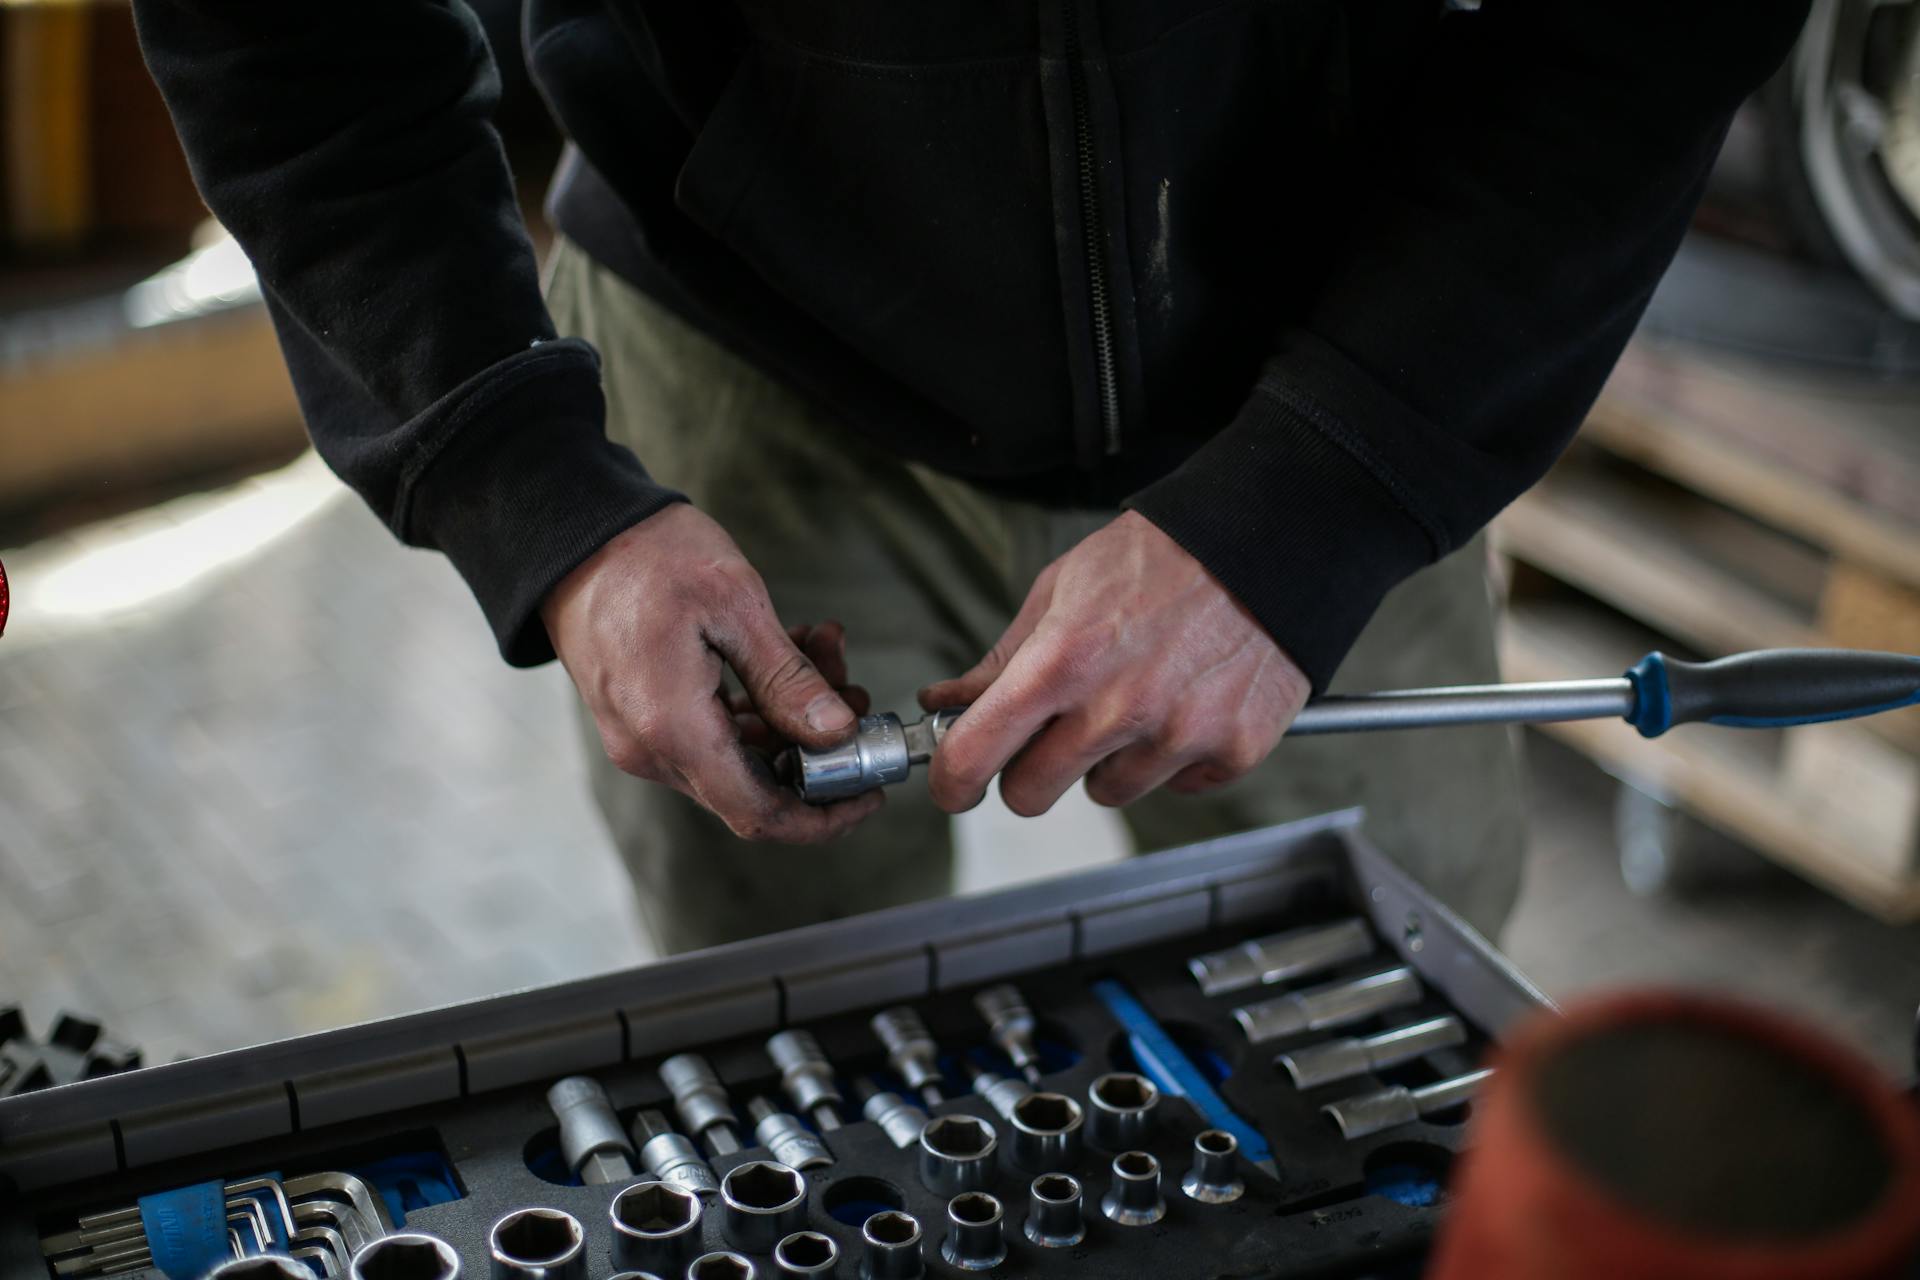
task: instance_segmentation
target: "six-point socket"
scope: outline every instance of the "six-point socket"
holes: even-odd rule
[[[1182,1190],[1189,1198],[1203,1203],[1216,1204],[1232,1202],[1244,1194],[1245,1186],[1237,1168],[1238,1140],[1231,1132],[1209,1128],[1194,1138],[1192,1164],[1182,1181]]]
[[[665,1059],[658,1066],[660,1078],[671,1094],[680,1117],[687,1130],[706,1144],[710,1153],[716,1156],[730,1155],[741,1150],[738,1134],[739,1121],[730,1104],[727,1093],[710,1063],[702,1055],[683,1053]]]
[[[969,1191],[985,1190],[991,1183],[995,1170],[997,1139],[993,1125],[968,1113],[934,1117],[923,1128],[918,1138],[920,1179],[927,1189],[943,1197],[953,1197]]]
[[[773,1256],[776,1272],[783,1278],[833,1276],[839,1256],[839,1248],[833,1238],[817,1231],[807,1230],[794,1233],[782,1239],[775,1247]]]
[[[633,1131],[642,1166],[654,1179],[675,1184],[702,1195],[718,1194],[719,1177],[690,1139],[672,1130],[663,1113],[656,1110],[642,1110],[634,1120]]]
[[[964,1270],[989,1270],[1006,1260],[1007,1250],[1001,1231],[1004,1216],[1001,1202],[993,1195],[983,1192],[967,1192],[953,1198],[947,1208],[948,1232],[942,1247],[942,1256],[949,1263]]]
[[[666,1181],[648,1181],[629,1186],[614,1197],[609,1210],[612,1232],[611,1259],[622,1270],[678,1275],[701,1248],[703,1206],[698,1194],[689,1188]]]
[[[1117,1072],[1099,1076],[1089,1087],[1090,1110],[1087,1122],[1087,1138],[1096,1148],[1110,1152],[1128,1151],[1141,1145],[1151,1132],[1159,1098],[1159,1090],[1144,1076],[1128,1072]]]
[[[494,1280],[586,1280],[585,1231],[578,1218],[561,1210],[531,1206],[507,1214],[494,1223],[489,1235],[490,1274]]]
[[[832,1131],[841,1125],[840,1110],[845,1100],[838,1087],[832,1065],[813,1034],[805,1029],[790,1029],[771,1036],[766,1044],[767,1052],[781,1074],[782,1088],[795,1107],[812,1118],[822,1132]]]
[[[919,1222],[913,1215],[901,1211],[889,1210],[868,1217],[862,1227],[863,1256],[859,1269],[860,1280],[917,1280],[925,1271],[920,1249],[922,1234]]]
[[[724,1237],[740,1251],[755,1254],[769,1253],[780,1239],[806,1227],[807,1181],[796,1169],[773,1161],[749,1161],[730,1170],[721,1180],[722,1224]]]
[[[1111,1166],[1112,1176],[1111,1186],[1101,1205],[1103,1214],[1112,1221],[1127,1226],[1151,1225],[1165,1216],[1166,1208],[1161,1192],[1161,1168],[1157,1159],[1145,1151],[1127,1151],[1114,1158]]]
[[[1049,1172],[1067,1168],[1077,1160],[1081,1152],[1084,1113],[1079,1103],[1066,1095],[1050,1092],[1034,1092],[1021,1097],[1012,1107],[1009,1122],[1011,1132],[1010,1153],[1016,1166],[1034,1172]]]
[[[1077,1179],[1062,1173],[1053,1173],[1034,1178],[1029,1191],[1029,1211],[1023,1232],[1032,1243],[1045,1248],[1068,1248],[1079,1244],[1085,1237],[1082,1187]]]
[[[352,1258],[349,1271],[350,1280],[457,1280],[461,1269],[459,1256],[451,1246],[437,1237],[418,1232],[399,1232],[374,1239],[362,1247]]]
[[[690,1264],[685,1274],[687,1280],[756,1280],[757,1270],[752,1261],[736,1252],[712,1252],[700,1256]]]

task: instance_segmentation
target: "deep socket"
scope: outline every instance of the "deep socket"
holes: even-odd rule
[[[1241,943],[1236,946],[1190,958],[1188,967],[1206,996],[1225,994],[1259,985],[1288,981],[1314,974],[1373,953],[1375,942],[1365,922],[1350,918],[1333,924],[1307,926]]]
[[[719,1177],[690,1139],[672,1129],[663,1113],[653,1110],[642,1110],[634,1121],[634,1135],[639,1145],[639,1158],[643,1169],[655,1179],[675,1184],[702,1195],[713,1195],[719,1192]]]
[[[721,1192],[723,1235],[735,1248],[750,1254],[768,1254],[780,1239],[804,1228],[806,1221],[807,1182],[794,1168],[771,1161],[749,1161],[730,1170],[722,1179]]]
[[[713,1252],[699,1256],[689,1266],[685,1274],[687,1280],[756,1280],[757,1270],[752,1261],[738,1253],[730,1252]]]
[[[995,1171],[997,1139],[993,1126],[980,1118],[965,1114],[953,1114],[931,1118],[920,1132],[918,1165],[922,1184],[937,1195],[950,1198],[969,1191],[985,1190],[991,1183]]]
[[[1275,1061],[1288,1072],[1297,1088],[1308,1089],[1400,1065],[1436,1050],[1458,1046],[1466,1041],[1466,1027],[1457,1017],[1446,1015],[1402,1026],[1370,1036],[1334,1039],[1276,1055]]]
[[[460,1273],[460,1258],[451,1246],[437,1237],[418,1232],[400,1232],[375,1239],[364,1246],[353,1256],[349,1271],[350,1280],[456,1280]]]
[[[1004,1076],[997,1073],[981,1071],[974,1075],[972,1082],[974,1091],[989,1103],[1002,1118],[1009,1118],[1017,1101],[1033,1092],[1031,1085],[1022,1078]]]
[[[1157,1159],[1145,1151],[1127,1151],[1115,1157],[1111,1164],[1112,1184],[1101,1205],[1103,1214],[1112,1221],[1126,1226],[1143,1226],[1157,1222],[1165,1215],[1166,1207],[1161,1191],[1161,1168]]]
[[[621,1271],[611,1275],[608,1280],[663,1280],[663,1278],[652,1272]],[[674,1280],[679,1280],[677,1272]]]
[[[782,1239],[775,1247],[773,1258],[776,1272],[783,1277],[820,1277],[833,1275],[839,1258],[839,1247],[832,1238],[817,1231],[806,1230],[794,1233]]]
[[[700,1054],[682,1053],[662,1061],[657,1068],[661,1079],[671,1094],[682,1123],[691,1134],[705,1143],[710,1154],[721,1157],[741,1150],[738,1134],[740,1123],[730,1104],[727,1093],[711,1065]]]
[[[873,1015],[869,1025],[887,1051],[889,1063],[928,1106],[937,1106],[945,1099],[940,1087],[941,1075],[937,1063],[937,1046],[917,1012],[908,1006],[896,1006]]]
[[[917,1280],[925,1271],[920,1249],[922,1233],[918,1219],[905,1212],[889,1210],[868,1217],[862,1228],[862,1259],[859,1269],[860,1280]]]
[[[1067,1168],[1077,1161],[1081,1153],[1084,1112],[1079,1103],[1066,1095],[1050,1092],[1033,1092],[1015,1102],[1008,1120],[1011,1133],[1010,1154],[1016,1165],[1031,1172],[1050,1172]]]
[[[1192,1163],[1181,1184],[1183,1192],[1194,1201],[1211,1204],[1230,1203],[1244,1195],[1245,1185],[1238,1168],[1239,1142],[1234,1135],[1223,1130],[1210,1129],[1201,1132],[1194,1138]]]
[[[967,1192],[953,1198],[947,1206],[948,1231],[941,1252],[947,1262],[964,1270],[989,1270],[1006,1260],[1007,1248],[1002,1236],[1003,1210],[1000,1200],[986,1192]]]
[[[701,1249],[703,1205],[696,1191],[663,1180],[638,1183],[623,1190],[614,1197],[609,1210],[612,1232],[611,1258],[616,1267],[625,1270],[677,1275]]]
[[[1423,991],[1417,977],[1407,967],[1396,967],[1355,978],[1343,979],[1234,1009],[1232,1013],[1251,1043],[1257,1044],[1299,1033],[1349,1025],[1376,1014],[1418,1002]]]
[[[754,1097],[748,1103],[749,1114],[755,1123],[754,1133],[759,1144],[767,1149],[777,1162],[802,1170],[827,1166],[833,1164],[833,1156],[821,1139],[809,1130],[794,1116],[780,1111],[766,1098]]]
[[[495,1222],[489,1234],[489,1269],[493,1280],[586,1280],[585,1229],[576,1217],[559,1209],[531,1207],[512,1211]]]
[[[879,1126],[896,1147],[904,1149],[915,1144],[928,1121],[928,1115],[924,1110],[890,1091],[879,1090],[869,1081],[862,1079],[856,1086],[862,1097],[862,1114],[866,1120]]]
[[[1396,1086],[1339,1100],[1321,1108],[1338,1126],[1343,1136],[1350,1141],[1366,1137],[1465,1103],[1492,1074],[1492,1068],[1484,1068],[1412,1089]]]
[[[570,1076],[555,1082],[547,1092],[547,1102],[559,1123],[561,1149],[570,1171],[590,1185],[624,1181],[632,1176],[634,1153],[606,1092],[599,1082],[587,1076]]]
[[[267,1253],[234,1258],[219,1264],[206,1273],[205,1280],[314,1280],[313,1272],[305,1263],[286,1255]]]
[[[1151,1132],[1159,1101],[1159,1089],[1144,1076],[1127,1072],[1117,1072],[1099,1076],[1089,1087],[1089,1112],[1086,1124],[1086,1136],[1095,1147],[1110,1152],[1130,1150],[1142,1144]]]
[[[803,1029],[790,1029],[770,1037],[766,1045],[767,1052],[781,1074],[782,1088],[795,1107],[812,1118],[823,1132],[839,1128],[845,1100],[837,1085],[833,1068],[813,1034]]]
[[[1068,1248],[1079,1244],[1085,1237],[1082,1186],[1078,1180],[1064,1173],[1053,1173],[1034,1178],[1029,1191],[1029,1210],[1023,1233],[1032,1243],[1045,1248]]]
[[[1036,1040],[1037,1022],[1021,991],[1011,984],[999,984],[976,993],[972,1003],[989,1026],[989,1035],[994,1044],[1004,1052],[1031,1084],[1040,1080],[1040,1056]]]

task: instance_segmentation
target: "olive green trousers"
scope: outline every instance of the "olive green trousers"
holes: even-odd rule
[[[564,241],[550,264],[549,303],[560,333],[590,340],[602,353],[611,437],[633,449],[656,478],[681,490],[727,529],[766,581],[779,616],[788,624],[839,619],[846,627],[851,678],[871,691],[874,708],[914,715],[919,686],[967,670],[1001,634],[1041,568],[1114,516],[1113,510],[1060,510],[1001,498],[874,448],[799,395],[668,312]],[[1206,796],[1149,795],[1121,812],[1142,852],[1363,804],[1369,837],[1489,936],[1502,924],[1516,896],[1525,834],[1517,735],[1498,727],[1287,739],[1251,775]],[[621,774],[604,759],[596,729],[582,711],[594,791],[662,952],[682,951],[950,892],[953,860],[950,817],[932,805],[918,779],[892,790],[882,811],[837,843],[801,848],[746,843],[680,793]],[[1479,540],[1392,591],[1340,671],[1336,687],[1353,690],[1496,680],[1492,602]]]

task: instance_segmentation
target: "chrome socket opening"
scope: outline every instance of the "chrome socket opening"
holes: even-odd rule
[[[651,1272],[629,1271],[620,1271],[610,1276],[608,1280],[663,1280],[663,1278]]]
[[[1011,1153],[1015,1163],[1025,1169],[1036,1172],[1048,1172],[1066,1168],[1077,1161],[1081,1153],[1084,1112],[1079,1103],[1067,1095],[1051,1092],[1034,1092],[1022,1097],[1013,1105],[1009,1119],[1012,1132]]]
[[[385,1236],[367,1243],[353,1258],[350,1265],[350,1280],[456,1280],[460,1272],[460,1258],[450,1245],[436,1237],[416,1232],[403,1232]]]
[[[989,1270],[1004,1261],[1008,1252],[1001,1231],[1004,1214],[1001,1201],[986,1192],[967,1192],[953,1198],[947,1207],[948,1233],[942,1248],[942,1255],[948,1263],[965,1270]]]
[[[1115,1157],[1111,1165],[1113,1181],[1109,1191],[1102,1201],[1102,1212],[1109,1219],[1122,1225],[1141,1226],[1157,1222],[1165,1215],[1166,1207],[1161,1192],[1161,1166],[1151,1153],[1136,1150],[1125,1152]]]
[[[1189,1198],[1202,1203],[1218,1204],[1232,1202],[1244,1195],[1245,1185],[1238,1172],[1237,1161],[1239,1141],[1231,1132],[1209,1128],[1194,1138],[1192,1164],[1182,1180],[1182,1190]]]
[[[756,1280],[757,1270],[750,1260],[736,1252],[713,1252],[699,1256],[689,1266],[685,1274],[687,1280]]]
[[[922,1233],[919,1221],[912,1215],[901,1211],[889,1210],[868,1217],[862,1228],[863,1256],[859,1272],[861,1280],[914,1280],[925,1272],[920,1250]]]
[[[1034,1179],[1030,1186],[1028,1216],[1024,1228],[1025,1236],[1036,1245],[1047,1248],[1065,1248],[1077,1245],[1084,1239],[1083,1190],[1078,1179],[1063,1173],[1049,1173]]]
[[[991,1183],[995,1169],[997,1138],[993,1125],[975,1116],[959,1113],[932,1118],[923,1128],[919,1136],[919,1171],[923,1186],[936,1194],[950,1198],[969,1191],[985,1190]]]
[[[721,1181],[724,1238],[743,1252],[759,1254],[770,1253],[779,1240],[805,1227],[807,1186],[805,1178],[791,1167],[771,1161],[750,1161],[729,1171]]]
[[[1159,1100],[1159,1090],[1149,1079],[1135,1073],[1117,1072],[1098,1077],[1089,1087],[1090,1112],[1087,1121],[1087,1137],[1096,1148],[1112,1152],[1130,1151],[1142,1145],[1151,1133]]]
[[[839,1247],[832,1238],[819,1232],[808,1230],[794,1233],[784,1238],[774,1247],[774,1262],[777,1273],[783,1277],[831,1276],[839,1258]]]
[[[661,1180],[631,1185],[614,1197],[609,1210],[612,1233],[611,1256],[615,1266],[622,1270],[675,1273],[700,1249],[703,1206],[695,1191]]]
[[[489,1235],[490,1273],[497,1280],[584,1280],[586,1272],[584,1227],[575,1216],[555,1208],[531,1207],[510,1212],[495,1223]]]
[[[306,1264],[286,1255],[276,1254],[256,1254],[223,1262],[208,1272],[205,1280],[306,1280],[313,1280],[313,1272]]]

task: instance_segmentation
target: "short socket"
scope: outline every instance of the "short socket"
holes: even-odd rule
[[[417,1232],[400,1232],[375,1239],[361,1248],[350,1263],[350,1280],[456,1280],[460,1272],[460,1258],[451,1246],[437,1237]]]
[[[662,1180],[638,1183],[623,1190],[614,1197],[609,1210],[612,1231],[611,1260],[621,1270],[678,1274],[690,1259],[701,1251],[703,1206],[698,1194],[689,1188]]]
[[[1208,1129],[1194,1138],[1192,1164],[1182,1180],[1182,1190],[1190,1198],[1201,1203],[1218,1204],[1233,1202],[1244,1194],[1245,1186],[1238,1169],[1239,1142],[1234,1135],[1223,1130]]]
[[[833,1164],[833,1155],[822,1140],[792,1115],[775,1110],[765,1099],[755,1098],[750,1104],[750,1113],[755,1121],[755,1136],[759,1144],[767,1149],[776,1161],[801,1170],[827,1166]]]
[[[1029,1189],[1029,1211],[1023,1232],[1032,1243],[1045,1248],[1067,1248],[1079,1244],[1085,1237],[1082,1187],[1078,1180],[1064,1173],[1049,1173],[1034,1179]]]
[[[775,1247],[773,1257],[776,1273],[783,1277],[833,1277],[839,1258],[839,1247],[832,1238],[820,1232],[806,1230],[794,1233],[782,1239]]]
[[[952,1114],[935,1117],[927,1122],[918,1138],[920,1178],[924,1186],[935,1194],[951,1198],[964,1192],[986,1190],[992,1182],[996,1161],[997,1136],[992,1125],[977,1117],[965,1114]]]
[[[669,1131],[657,1133],[643,1142],[639,1154],[641,1165],[653,1178],[680,1186],[702,1195],[713,1195],[719,1192],[719,1177],[690,1139],[679,1133]]]
[[[967,1192],[953,1198],[947,1206],[947,1235],[942,1247],[942,1255],[948,1263],[964,1270],[989,1270],[1006,1259],[1007,1249],[1002,1235],[1003,1211],[1001,1203],[994,1195],[983,1192]]]
[[[896,1147],[904,1149],[915,1144],[928,1121],[927,1112],[892,1092],[878,1092],[867,1098],[863,1105],[863,1115],[869,1121],[879,1126]]]
[[[1126,1226],[1143,1226],[1157,1222],[1165,1215],[1166,1207],[1161,1192],[1161,1169],[1157,1159],[1145,1151],[1127,1151],[1115,1157],[1111,1164],[1112,1184],[1101,1205],[1103,1214],[1112,1221]]]
[[[661,1079],[672,1095],[683,1124],[695,1136],[704,1136],[717,1125],[726,1125],[729,1132],[738,1127],[739,1121],[730,1104],[727,1093],[709,1062],[699,1055],[687,1053],[670,1057],[659,1064],[658,1071]]]
[[[1016,1101],[1009,1118],[1011,1156],[1018,1167],[1034,1172],[1048,1172],[1067,1168],[1077,1161],[1081,1153],[1084,1112],[1079,1103],[1066,1095],[1050,1092],[1033,1092]]]
[[[531,1207],[510,1212],[495,1222],[489,1234],[489,1268],[493,1280],[585,1280],[587,1272],[584,1226],[573,1215],[553,1208]]]
[[[1143,1076],[1125,1071],[1099,1076],[1089,1087],[1089,1113],[1086,1126],[1088,1139],[1096,1148],[1110,1152],[1131,1150],[1143,1144],[1151,1133],[1159,1098],[1159,1090]]]
[[[782,1087],[790,1101],[802,1111],[811,1112],[822,1104],[838,1107],[845,1102],[837,1084],[831,1064],[812,1033],[801,1028],[779,1032],[767,1041],[766,1050],[781,1074]]]
[[[736,1252],[712,1252],[697,1257],[688,1267],[685,1273],[686,1280],[756,1280],[757,1270],[751,1260]]]
[[[291,1257],[279,1254],[257,1254],[228,1260],[207,1271],[205,1280],[308,1280],[314,1280],[313,1272],[305,1263]]]
[[[662,1280],[662,1277],[650,1272],[624,1271],[617,1272],[610,1276],[608,1280]]]
[[[889,1210],[868,1217],[862,1228],[862,1259],[859,1269],[860,1280],[917,1280],[925,1271],[920,1249],[922,1233],[919,1221],[911,1215],[900,1211]]]
[[[722,1225],[724,1237],[740,1251],[756,1254],[768,1254],[779,1240],[805,1227],[807,1188],[806,1179],[794,1168],[772,1161],[749,1161],[730,1170],[721,1180]]]

